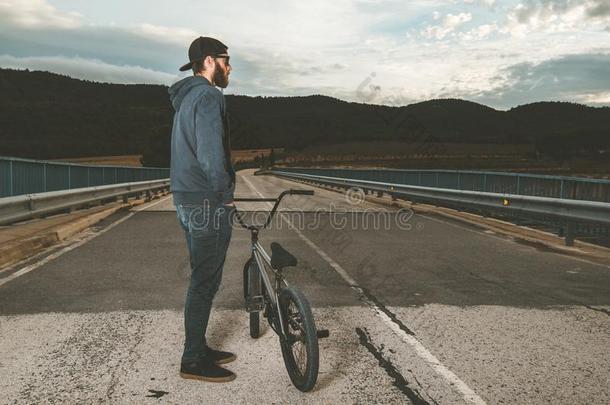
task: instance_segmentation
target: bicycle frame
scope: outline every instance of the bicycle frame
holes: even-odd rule
[[[281,270],[275,269],[271,264],[271,258],[258,241],[258,236],[259,230],[267,227],[276,211],[282,199],[286,195],[293,195],[297,194],[304,195],[314,195],[313,190],[297,190],[291,189],[283,192],[276,198],[235,198],[234,201],[251,202],[275,202],[275,203],[264,225],[249,225],[244,223],[236,208],[235,215],[242,227],[251,231],[251,253],[256,263],[265,289],[269,298],[277,313],[280,329],[281,338],[286,339],[285,326],[282,319],[279,305],[278,292],[283,285],[288,286],[288,284],[283,277]],[[275,276],[275,285],[272,284],[266,269],[268,266]]]
[[[281,193],[278,198],[235,198],[234,201],[266,202],[276,202],[263,225],[245,224],[237,207],[231,214],[231,223],[236,218],[243,227],[251,232],[250,255],[243,268],[243,292],[245,308],[249,318],[249,336],[255,339],[261,336],[260,324],[262,316],[267,319],[270,328],[278,335],[285,366],[293,385],[303,392],[310,391],[315,385],[319,370],[319,350],[318,339],[328,337],[330,331],[317,329],[311,307],[305,295],[297,288],[288,285],[283,275],[284,268],[298,265],[298,259],[276,242],[271,243],[271,256],[259,242],[259,231],[268,226],[282,198],[288,194],[314,195],[314,190],[298,190],[290,189]],[[256,265],[257,269],[252,268]]]

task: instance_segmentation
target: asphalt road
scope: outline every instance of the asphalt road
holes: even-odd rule
[[[285,270],[289,281],[300,288],[310,299],[318,327],[330,329],[330,338],[320,340],[321,362],[318,383],[312,392],[304,394],[292,387],[284,367],[277,338],[268,327],[260,340],[250,339],[241,294],[241,269],[248,256],[249,233],[235,227],[222,282],[208,331],[211,345],[236,352],[239,358],[228,366],[239,378],[229,384],[212,384],[183,380],[177,375],[182,344],[182,311],[189,270],[185,241],[170,198],[155,201],[138,211],[117,213],[67,242],[0,275],[0,403],[254,403],[565,403],[610,404],[610,267],[516,243],[513,239],[430,215],[412,215],[407,211],[346,199],[339,193],[317,189],[314,196],[294,196],[284,200],[281,219],[261,235],[261,243],[266,247],[275,240],[300,259],[297,267]],[[284,189],[312,187],[269,176],[253,176],[251,170],[238,173],[237,197],[275,196]],[[269,204],[237,203],[252,221],[264,218],[254,210],[269,210]],[[23,274],[1,285],[3,279],[19,271]]]

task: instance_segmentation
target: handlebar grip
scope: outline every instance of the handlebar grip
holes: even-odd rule
[[[314,190],[301,190],[291,189],[290,192],[291,195],[297,195],[295,194],[302,195],[314,195]]]

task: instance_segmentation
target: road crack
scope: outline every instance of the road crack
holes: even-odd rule
[[[589,309],[594,311],[603,313],[609,316],[610,316],[610,310],[603,308],[597,308],[589,305],[585,305],[585,307]]]
[[[382,348],[378,348],[373,344],[367,329],[356,327],[356,333],[358,334],[360,344],[366,348],[377,360],[381,368],[386,372],[388,376],[392,378],[392,384],[416,405],[430,405],[430,403],[423,398],[417,389],[414,389],[409,386],[409,383],[390,360],[384,357],[382,353]]]
[[[415,332],[410,329],[391,311],[373,295],[372,295],[368,289],[362,287],[356,286],[351,286],[358,293],[359,299],[368,305],[375,310],[379,310],[389,317],[391,321],[397,325],[400,329],[409,335],[415,336]]]

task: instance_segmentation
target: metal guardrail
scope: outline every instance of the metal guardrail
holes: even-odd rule
[[[169,168],[144,168],[121,166],[93,166],[51,161],[36,160],[7,157],[0,157],[0,198],[19,195],[81,188],[123,183],[154,180],[169,178]]]
[[[156,190],[169,189],[170,180],[166,179],[91,187],[69,190],[57,191],[0,198],[0,226],[11,223],[67,210],[99,201],[115,199],[121,196],[125,203],[130,195],[138,195]]]
[[[496,193],[501,193],[556,198],[594,201],[610,203],[610,180],[572,177],[503,172],[439,170],[364,169],[314,168],[275,168],[271,168],[278,172],[297,173],[350,179],[355,180],[364,180],[405,185]]]
[[[606,226],[610,226],[610,203],[523,195],[461,190],[447,188],[427,187],[375,181],[297,173],[291,173],[287,170],[270,169],[268,173],[280,176],[344,188],[357,187],[369,192],[386,193],[395,198],[403,198],[415,202],[430,203],[438,205],[461,208],[472,208],[489,212],[510,213],[519,216],[527,216],[554,220],[562,222],[565,226],[565,239],[566,245],[573,245],[576,227],[580,223],[602,224]]]

